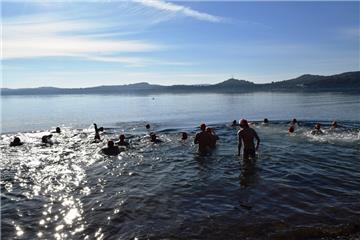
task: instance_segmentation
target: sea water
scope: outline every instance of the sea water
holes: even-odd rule
[[[1,238],[6,239],[158,239],[246,239],[271,238],[276,239],[335,238],[339,236],[344,239],[359,236],[360,218],[360,137],[359,96],[338,94],[258,94],[240,95],[214,95],[100,96],[2,97],[2,133],[0,138],[1,160]],[[237,153],[236,127],[230,127],[231,120],[245,117],[254,121],[251,125],[259,134],[261,142],[255,163],[244,163]],[[206,121],[220,137],[215,150],[207,156],[198,156],[193,138],[197,131],[200,121]],[[109,139],[116,140],[121,133],[125,134],[131,146],[118,156],[108,157],[101,154],[101,150]],[[62,126],[62,134],[53,134],[53,146],[41,145],[41,136],[50,133],[57,124]],[[94,136],[93,121],[106,128],[101,134],[102,142],[92,144]],[[294,134],[287,133],[288,120],[295,116],[300,122]],[[319,121],[322,125],[324,134],[315,136],[310,133],[314,124]],[[149,130],[155,132],[163,142],[158,144],[149,143]],[[19,147],[9,147],[9,143],[16,134],[25,144]],[[339,129],[329,130],[330,121],[337,118]],[[182,142],[180,134],[185,131],[190,135],[188,140]],[[259,120],[265,117],[269,118],[271,124],[263,126]],[[146,122],[151,124],[151,130],[144,129]]]

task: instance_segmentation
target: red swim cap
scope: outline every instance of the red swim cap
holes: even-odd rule
[[[239,122],[240,127],[248,127],[248,123],[246,119],[241,119]]]

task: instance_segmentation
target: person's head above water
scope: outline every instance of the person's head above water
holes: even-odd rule
[[[151,134],[150,132],[150,137],[152,142],[156,141],[157,136],[156,135],[156,134],[152,132]]]
[[[109,140],[107,144],[108,148],[110,148],[114,147],[114,142],[111,140]]]
[[[145,128],[146,126],[146,129],[150,129],[150,124],[146,124]]]
[[[61,133],[61,131],[60,127],[56,127],[56,133]]]
[[[239,122],[239,124],[241,128],[245,128],[249,127],[248,122],[246,119],[241,119]]]
[[[200,129],[203,131],[207,130],[206,129],[206,125],[207,124],[203,123],[200,125]]]
[[[233,120],[232,124],[233,126],[237,125],[237,121],[235,120]]]
[[[46,135],[42,136],[42,142],[45,143],[51,143],[51,140],[50,142],[48,141],[52,138],[52,134],[48,135]]]
[[[332,128],[337,128],[337,122],[335,121],[333,121],[331,125]]]
[[[291,122],[291,124],[296,124],[297,123],[297,119],[295,118],[293,118]]]
[[[10,144],[10,146],[18,146],[22,145],[21,141],[19,137],[14,137],[14,139]]]
[[[315,125],[315,129],[318,130],[320,130],[321,126],[320,123],[316,123]]]
[[[187,133],[186,132],[182,132],[182,140],[186,140],[188,137]]]
[[[270,121],[266,118],[264,118],[263,123],[268,123]]]
[[[122,133],[119,137],[120,141],[124,141],[125,139],[125,135],[123,134]]]

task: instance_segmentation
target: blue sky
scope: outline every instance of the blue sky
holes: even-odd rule
[[[2,86],[12,88],[45,86],[68,87],[86,87],[90,86],[127,84],[145,81],[151,83],[164,85],[217,83],[232,77],[248,80],[258,83],[289,79],[306,73],[328,75],[349,71],[359,70],[360,2],[244,2],[240,1],[228,2],[206,2],[147,0],[129,1],[68,1],[52,3],[48,1],[15,2],[2,2],[2,40],[3,54],[2,71],[3,75]]]

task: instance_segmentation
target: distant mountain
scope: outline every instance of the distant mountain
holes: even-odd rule
[[[355,89],[360,89],[360,70],[355,72],[348,72],[340,74],[328,76],[313,75],[307,74],[301,76],[297,78],[268,84],[263,84],[263,88],[272,90],[277,89],[294,89],[301,90],[299,89],[316,90],[329,90],[350,89],[348,90]]]
[[[83,88],[57,88],[51,87],[29,88],[17,89],[1,88],[1,95],[45,95],[68,94],[145,94],[168,93],[235,93],[259,91],[286,91],[290,92],[297,91],[309,92],[320,91],[343,91],[360,93],[360,71],[355,71],[335,75],[327,76],[314,75],[306,74],[294,79],[287,80],[263,84],[256,84],[252,82],[232,78],[216,84],[208,85],[177,85],[169,86],[155,85],[144,82],[133,84],[124,85],[102,86]]]

